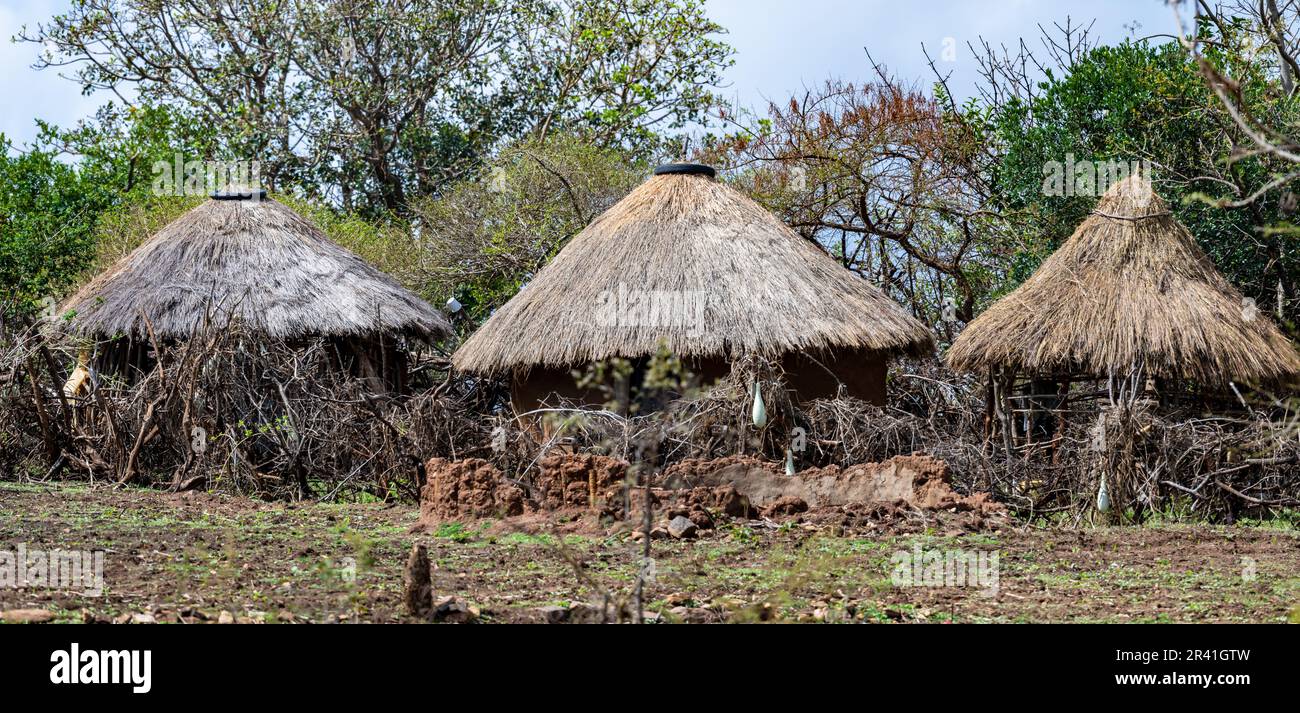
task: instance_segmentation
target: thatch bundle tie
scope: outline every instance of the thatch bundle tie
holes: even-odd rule
[[[1113,219],[1135,221],[1172,215],[1171,211],[1167,211],[1138,216],[1127,216],[1110,214],[1098,210],[1094,210],[1090,213],[1100,216]]]

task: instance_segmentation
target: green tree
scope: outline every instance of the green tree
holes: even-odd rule
[[[1072,161],[1148,161],[1154,168],[1156,187],[1221,270],[1261,306],[1276,306],[1281,284],[1283,313],[1294,320],[1300,288],[1300,260],[1291,235],[1274,229],[1290,225],[1288,195],[1283,189],[1264,193],[1257,200],[1243,201],[1288,169],[1278,160],[1236,151],[1247,142],[1206,86],[1194,63],[1177,43],[1128,42],[1091,49],[1070,66],[1048,73],[1035,97],[1006,101],[988,120],[1000,156],[993,173],[997,209],[1015,218],[1013,234],[1021,237],[1002,292],[1017,285],[1074,230],[1096,203],[1096,195],[1055,195],[1044,185],[1054,164]],[[1275,92],[1276,80],[1262,65],[1234,53],[1218,51],[1213,61],[1233,65],[1244,98],[1252,105],[1287,122],[1298,120],[1296,99]]]
[[[147,106],[124,109],[109,104],[92,120],[66,131],[38,120],[39,134],[30,145],[19,149],[0,137],[0,249],[0,310],[29,312],[59,298],[78,283],[102,257],[98,224],[105,211],[152,200],[152,169],[155,161],[172,162],[175,154],[215,159],[216,148],[212,130],[169,108]],[[110,232],[107,246],[120,244]]]
[[[504,141],[546,136],[555,129],[587,131],[600,144],[652,151],[661,133],[700,119],[716,99],[712,93],[731,51],[715,37],[722,29],[707,19],[701,0],[346,0],[335,2],[235,0],[218,8],[206,0],[76,0],[70,9],[20,37],[47,47],[40,66],[77,65],[76,77],[86,89],[134,89],[144,102],[176,108],[218,129],[223,144],[233,156],[262,162],[271,189],[296,188],[305,194],[361,209],[403,211],[414,196],[430,195],[467,174]]]
[[[12,154],[9,144],[0,137],[5,150],[0,157],[0,312],[29,311],[54,298],[93,257],[92,231],[95,217],[106,202],[106,197],[93,186],[86,185],[74,168],[59,161],[55,152],[39,149]]]
[[[405,274],[429,300],[439,305],[453,295],[465,306],[468,326],[477,324],[524,286],[572,237],[646,178],[649,166],[621,150],[596,146],[572,135],[555,135],[546,140],[530,139],[508,147],[479,174],[455,185],[441,196],[417,202],[413,212],[420,247]]]

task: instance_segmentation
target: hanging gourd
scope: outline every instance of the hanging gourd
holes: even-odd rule
[[[765,404],[762,397],[759,383],[755,381],[753,389],[752,423],[757,428],[763,428],[767,423],[767,414]]]
[[[1110,500],[1105,478],[1103,474],[1100,483],[1099,490],[1097,496],[1096,505],[1099,512],[1104,513],[1108,512],[1110,508]]]
[[[786,449],[785,472],[787,476],[792,476],[796,473],[794,461],[793,457],[793,453],[790,449]]]

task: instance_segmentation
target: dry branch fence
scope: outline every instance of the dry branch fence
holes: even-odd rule
[[[63,384],[76,360],[75,347],[48,337],[36,326],[0,337],[0,478],[38,480],[74,478],[180,489],[203,488],[270,498],[417,497],[427,458],[488,457],[512,479],[529,483],[543,454],[557,449],[607,454],[632,461],[652,452],[656,468],[688,458],[716,458],[746,453],[779,464],[793,446],[797,468],[880,461],[894,455],[923,451],[948,461],[958,490],[990,492],[1026,516],[1095,517],[1093,504],[1102,472],[1110,476],[1115,519],[1140,520],[1155,513],[1223,520],[1300,506],[1300,416],[1288,401],[1243,397],[1235,413],[1215,415],[1163,407],[1132,393],[1115,403],[1076,383],[1069,404],[1058,411],[1041,408],[1041,397],[1020,393],[1000,418],[1021,420],[1017,439],[986,428],[986,396],[982,380],[957,375],[934,363],[902,362],[890,371],[891,406],[883,408],[841,397],[797,406],[787,396],[778,366],[760,359],[743,360],[715,387],[672,404],[673,421],[558,404],[541,414],[555,427],[537,430],[509,413],[500,381],[446,375],[446,360],[426,357],[413,368],[425,386],[409,396],[385,395],[371,383],[338,371],[325,341],[288,345],[254,338],[234,326],[179,345],[154,345],[151,368],[130,382],[98,376],[80,396],[64,395]],[[1047,441],[1025,438],[1033,418],[1045,412],[1063,423]],[[752,384],[758,381],[765,396],[770,420],[761,430],[750,424]]]
[[[235,325],[177,345],[153,344],[149,369],[128,379],[93,374],[89,388],[75,396],[63,392],[70,365],[76,363],[75,347],[47,337],[39,327],[28,328],[0,342],[0,472],[11,478],[83,477],[90,480],[153,485],[175,489],[206,488],[270,498],[333,497],[366,493],[379,497],[416,497],[420,483],[420,463],[432,456],[461,457],[460,444],[486,442],[488,430],[482,420],[467,417],[475,408],[439,387],[408,397],[388,395],[380,385],[339,371],[327,340],[290,344],[251,337]]]

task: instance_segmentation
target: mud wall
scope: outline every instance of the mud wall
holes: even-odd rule
[[[879,463],[805,470],[789,477],[775,465],[746,456],[685,460],[666,469],[652,481],[651,497],[654,504],[679,512],[702,528],[711,527],[713,514],[735,517],[784,516],[815,509],[842,508],[866,505],[886,505],[915,510],[946,510],[987,514],[1003,510],[984,493],[965,496],[953,491],[948,466],[941,460],[922,454],[894,457]],[[582,512],[606,520],[635,519],[646,493],[642,488],[629,488],[627,462],[593,454],[556,454],[543,458],[531,483],[510,482],[490,463],[479,458],[460,461],[433,459],[426,466],[427,479],[421,497],[421,524],[429,527],[445,521],[488,518],[507,518],[530,513]]]

